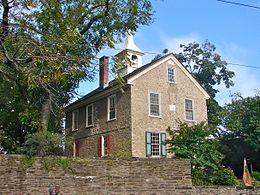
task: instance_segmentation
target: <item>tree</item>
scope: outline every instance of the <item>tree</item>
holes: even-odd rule
[[[192,170],[192,177],[194,185],[234,185],[238,184],[236,178],[231,170],[221,167],[220,163],[223,157],[223,156],[218,150],[218,145],[219,143],[217,139],[215,139],[215,130],[210,129],[204,122],[191,126],[186,123],[179,122],[178,130],[173,130],[169,127],[167,130],[170,136],[166,143],[169,144],[169,151],[174,154],[176,158],[187,158],[191,160]]]
[[[260,98],[259,93],[252,97],[243,98],[240,94],[236,94],[233,99],[231,103],[226,105],[222,113],[222,126],[220,138],[221,138],[222,145],[221,149],[225,155],[224,163],[232,167],[238,176],[242,176],[243,158],[248,158],[254,169],[260,171]]]
[[[122,0],[118,1],[114,0],[94,0],[90,1],[62,0],[55,1],[51,0],[1,0],[1,10],[2,15],[0,34],[0,68],[1,82],[8,83],[9,89],[7,86],[1,95],[7,98],[6,102],[13,102],[13,96],[4,93],[12,88],[18,96],[14,101],[22,107],[16,108],[16,104],[9,104],[15,112],[13,116],[17,122],[14,131],[23,132],[19,141],[19,145],[23,144],[24,138],[27,134],[35,131],[34,128],[38,131],[57,130],[61,123],[51,119],[62,117],[62,107],[67,104],[73,95],[80,81],[85,80],[93,80],[96,66],[95,61],[95,57],[100,50],[105,47],[113,47],[116,42],[121,40],[128,28],[134,31],[141,25],[148,25],[151,21],[153,12],[151,4],[149,0]],[[7,124],[10,119],[3,116],[0,125],[1,130],[6,135],[12,131]],[[2,112],[6,114],[8,110]]]

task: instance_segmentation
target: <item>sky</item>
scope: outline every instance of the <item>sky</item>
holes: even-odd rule
[[[260,63],[259,59],[260,55],[260,9],[253,8],[225,3],[215,0],[152,0],[153,7],[155,11],[154,18],[154,22],[147,26],[141,26],[134,35],[134,39],[136,44],[145,54],[143,58],[143,64],[149,63],[157,53],[162,53],[163,49],[167,48],[170,52],[177,53],[181,51],[179,45],[182,44],[187,44],[195,41],[201,43],[207,40],[215,45],[218,53],[222,56],[222,59],[230,63],[256,67],[256,68],[233,65],[229,64],[227,68],[235,72],[235,77],[233,78],[234,86],[227,90],[223,84],[217,87],[220,92],[216,96],[217,101],[222,105],[231,101],[230,95],[236,93],[241,93],[243,97],[252,96],[260,89]],[[81,97],[98,87],[98,74],[94,82],[85,82],[81,83],[78,92]],[[260,7],[260,0],[231,0],[235,2]],[[118,50],[107,49],[100,52],[97,57],[101,57],[104,55],[111,56],[117,54]],[[116,45],[116,48],[123,48],[123,43]]]

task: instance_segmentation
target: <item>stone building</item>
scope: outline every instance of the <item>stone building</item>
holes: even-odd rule
[[[155,157],[171,157],[167,152],[164,142],[168,136],[166,131],[167,127],[177,128],[178,120],[190,123],[195,123],[203,121],[207,121],[207,113],[206,100],[210,97],[202,87],[177,59],[173,54],[169,54],[142,66],[142,57],[144,53],[135,45],[132,34],[128,33],[125,44],[124,49],[116,55],[120,58],[125,58],[126,56],[130,59],[125,61],[125,65],[120,70],[126,83],[123,87],[124,93],[120,91],[118,82],[115,80],[109,82],[108,78],[108,57],[102,57],[100,60],[100,84],[98,88],[71,104],[65,108],[66,118],[66,124],[65,126],[67,134],[73,137],[75,141],[71,152],[73,156],[84,157],[101,156],[138,157]]]

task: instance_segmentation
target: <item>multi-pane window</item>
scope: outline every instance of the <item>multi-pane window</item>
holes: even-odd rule
[[[116,96],[114,95],[110,96],[108,98],[108,120],[112,120],[116,118]]]
[[[153,116],[160,116],[160,97],[158,93],[151,93],[149,94],[150,106],[150,115]]]
[[[72,117],[72,129],[73,131],[78,130],[78,110],[74,111],[73,110]]]
[[[86,127],[93,126],[93,104],[89,105],[86,107]]]
[[[172,67],[168,67],[167,76],[168,74],[168,82],[173,83],[175,82],[175,69]]]
[[[151,152],[152,156],[159,156],[160,154],[160,144],[159,133],[151,133]]]
[[[151,132],[146,132],[146,155],[149,157],[165,157],[166,155],[166,144],[165,146],[166,135],[165,133]]]
[[[189,99],[185,99],[185,112],[186,120],[194,120],[193,104],[193,101]]]

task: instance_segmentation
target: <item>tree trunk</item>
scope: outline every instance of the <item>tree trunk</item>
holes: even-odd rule
[[[48,126],[51,113],[52,99],[51,95],[49,94],[47,94],[43,102],[42,108],[41,111],[41,118],[40,120],[41,126],[40,130],[42,131],[46,131],[48,130]]]

